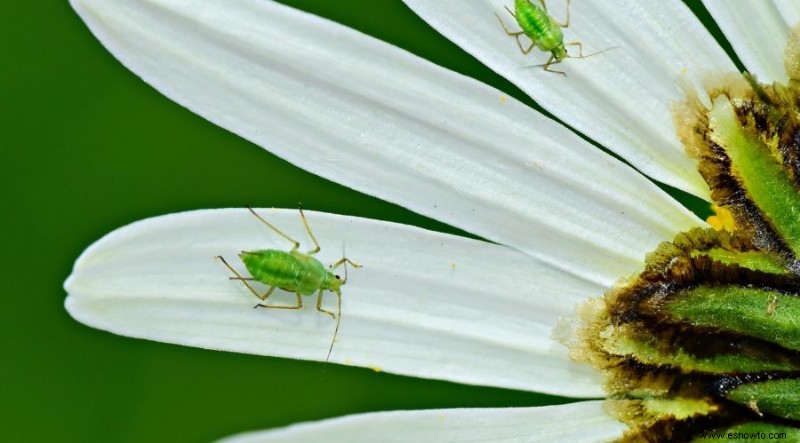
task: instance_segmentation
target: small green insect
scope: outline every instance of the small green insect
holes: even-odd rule
[[[507,35],[515,37],[521,52],[526,55],[535,47],[544,52],[551,52],[550,56],[546,63],[535,67],[543,66],[545,71],[566,75],[564,72],[548,69],[551,65],[560,63],[567,58],[586,58],[604,52],[608,49],[587,55],[582,54],[582,44],[577,41],[564,44],[562,28],[569,28],[569,6],[570,0],[567,0],[567,15],[565,23],[558,23],[553,17],[548,14],[545,0],[540,0],[542,7],[537,6],[530,0],[515,0],[513,13],[508,7],[504,7],[515,19],[522,31],[511,32],[502,20],[499,15],[495,14],[500,22]],[[569,56],[565,46],[578,46],[579,56]],[[527,36],[531,41],[529,46],[525,48],[520,38],[523,35]]]
[[[347,282],[347,263],[357,268],[361,266],[344,257],[335,263],[328,269],[317,259],[312,256],[320,251],[320,246],[310,229],[302,209],[300,209],[300,217],[316,248],[304,253],[298,251],[300,244],[258,215],[251,207],[247,208],[262,223],[293,244],[293,248],[288,252],[272,249],[243,251],[238,255],[252,277],[243,277],[221,256],[216,256],[235,276],[230,279],[241,281],[251,292],[263,302],[255,305],[254,309],[260,307],[274,309],[301,309],[303,305],[301,295],[307,296],[317,293],[316,309],[329,315],[336,320],[334,335],[326,359],[327,363],[338,333],[341,316],[341,287]],[[295,293],[297,301],[296,305],[267,305],[266,301],[276,288]],[[337,294],[338,315],[321,307],[323,294],[327,290]],[[249,281],[257,281],[271,287],[262,294],[252,287]],[[330,271],[344,265],[345,274],[344,280]]]

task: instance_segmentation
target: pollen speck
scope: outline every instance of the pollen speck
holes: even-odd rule
[[[710,225],[717,231],[726,231],[733,232],[735,229],[735,223],[731,212],[720,206],[713,204],[712,209],[715,213],[715,215],[709,216],[706,221]]]

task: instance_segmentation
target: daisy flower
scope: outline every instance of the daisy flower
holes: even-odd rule
[[[790,30],[800,19],[800,4],[790,1],[710,2],[706,5],[755,79],[723,80],[737,68],[688,8],[678,1],[574,1],[566,40],[581,40],[587,53],[614,48],[596,56],[558,64],[566,77],[530,67],[547,61],[548,53],[522,54],[497,20],[514,27],[510,1],[405,0],[407,5],[438,31],[520,88],[570,129],[493,88],[333,22],[266,0],[72,0],[72,5],[98,39],[130,70],[179,104],[308,171],[459,228],[483,240],[468,239],[386,222],[307,212],[324,264],[338,261],[343,251],[365,267],[352,271],[342,291],[341,328],[329,361],[407,375],[591,399],[609,395],[614,399],[535,408],[379,412],[235,436],[225,441],[604,441],[622,438],[692,438],[712,429],[796,433],[798,416],[791,409],[798,369],[794,324],[798,243],[796,216],[797,146],[785,140],[797,118],[795,94],[800,68]],[[83,252],[67,282],[67,311],[80,322],[122,335],[212,349],[324,361],[335,322],[314,312],[248,310],[253,297],[214,257],[235,257],[239,251],[290,246],[242,208],[180,213],[144,220],[110,233]],[[717,226],[733,232],[717,233],[654,184],[654,180],[719,204]],[[296,210],[257,210],[288,235],[309,244]],[[558,321],[592,298],[582,309],[583,322],[567,323],[573,356],[550,335]],[[742,301],[768,299],[757,329]],[[717,280],[697,280],[703,262]],[[628,164],[597,149],[577,132],[613,152]],[[711,355],[699,355],[697,343],[710,344]],[[719,349],[723,334],[737,351]],[[716,316],[732,306],[740,309],[728,317]],[[760,155],[750,151],[760,143],[767,147]],[[730,300],[708,305],[716,295]]]

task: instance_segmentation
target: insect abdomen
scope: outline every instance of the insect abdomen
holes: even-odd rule
[[[292,253],[278,250],[259,250],[240,253],[240,256],[251,276],[260,282],[270,286],[274,286],[306,295],[313,293],[315,289],[309,287],[309,279],[314,280],[313,276],[316,272],[316,268]]]
[[[302,294],[310,294],[324,287],[324,283],[328,272],[321,262],[309,255],[295,251],[291,253],[302,266],[303,272],[298,275],[295,284],[296,290]]]
[[[515,0],[515,17],[520,27],[539,49],[546,52],[552,51],[563,43],[563,36],[560,27],[544,10],[527,0]]]

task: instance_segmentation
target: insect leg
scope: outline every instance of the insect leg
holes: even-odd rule
[[[579,55],[576,57],[571,57],[574,58],[583,58],[587,57],[583,55],[582,48],[582,43],[578,41],[568,43],[564,46],[577,46],[579,50]]]
[[[336,317],[333,312],[330,311],[322,308],[321,305],[324,292],[324,289],[320,289],[318,293],[318,298],[316,307],[318,311],[325,313],[329,315],[333,318],[337,318]]]
[[[364,266],[354,262],[347,258],[343,258],[332,265],[331,265],[331,269],[335,269],[342,265],[344,262],[348,263],[354,267],[359,268]]]
[[[336,291],[337,299],[337,306],[338,314],[336,317],[336,324],[334,333],[325,362],[327,363],[331,354],[333,346],[335,344],[338,333],[341,317],[341,292]],[[323,290],[320,290],[318,301],[318,310],[322,294]],[[323,311],[323,312],[331,313],[327,311]]]
[[[566,0],[567,5],[566,8],[566,18],[564,23],[557,23],[563,28],[567,28],[569,27],[570,19],[570,0]],[[544,4],[544,0],[541,0],[543,4]]]
[[[233,267],[229,265],[225,259],[221,256],[215,256],[215,258],[221,261],[236,277],[231,277],[231,279],[238,280],[242,281],[245,286],[257,297],[262,300],[264,300],[268,297],[272,290],[271,288],[267,293],[261,295],[246,281],[254,279],[250,278],[241,276]]]
[[[264,224],[275,232],[289,241],[294,244],[292,250],[298,249],[300,243],[293,239],[268,222],[256,213],[252,208],[248,206],[247,209],[259,220]],[[301,213],[302,215],[302,210]]]
[[[526,55],[532,50],[536,43],[532,41],[530,45],[527,49],[524,48],[520,37],[525,34],[524,31],[513,32],[509,30],[498,14],[494,13],[504,30],[507,35],[510,36],[515,37],[516,40],[521,52]],[[506,6],[506,10],[514,17],[515,17],[514,13]]]
[[[266,301],[269,296],[273,293],[276,287],[273,286],[263,294],[262,295],[256,294],[257,297],[263,301]],[[266,305],[257,305],[253,307],[261,306],[266,307]]]
[[[513,32],[509,30],[505,24],[497,13],[495,13],[495,14],[497,18],[507,35],[516,37],[520,35],[524,34],[524,31]],[[513,17],[513,12],[512,15]]]
[[[532,41],[528,48],[524,50],[521,42],[519,38],[520,36],[516,37],[518,45],[522,53],[525,55],[529,54],[534,47],[536,43]]]
[[[549,69],[549,68],[552,64],[556,64],[561,63],[561,60],[558,60],[554,61],[555,57],[555,56],[551,55],[547,62],[543,65],[544,71],[555,73],[557,73],[565,76],[566,78],[566,73],[562,71],[558,71]]]
[[[265,302],[269,296],[273,293],[276,288],[275,286],[272,287],[263,294],[259,294],[248,282],[250,280],[255,280],[251,277],[243,277],[231,266],[227,262],[222,256],[216,256],[215,259],[219,259],[236,277],[231,277],[231,279],[240,280],[256,297]],[[302,302],[300,294],[296,292],[297,300],[297,306],[277,306],[262,304],[257,304],[254,309],[258,307],[281,309],[298,309],[302,308]]]
[[[331,269],[335,269],[342,265],[343,264],[345,264],[345,277],[342,283],[345,284],[347,280],[347,268],[346,264],[348,263],[354,267],[359,268],[363,266],[356,263],[345,257],[344,257],[338,261],[332,265],[331,264]]]
[[[560,26],[563,28],[569,28],[570,16],[569,12],[570,8],[570,0],[567,0],[566,3],[567,3],[566,20],[564,23],[560,23],[556,22]],[[545,12],[549,14],[545,1],[546,0],[540,0],[540,2]]]
[[[312,255],[320,251],[320,247],[308,224],[303,212],[302,208],[299,209],[302,221],[307,231],[315,246],[315,248],[307,252],[307,254]]]
[[[297,305],[293,306],[284,306],[261,304],[261,303],[254,306],[254,309],[260,307],[274,309],[302,309],[302,303],[301,294],[295,293],[297,300]],[[271,287],[269,291],[266,293],[264,295],[263,301],[267,301],[266,300],[277,287]]]

